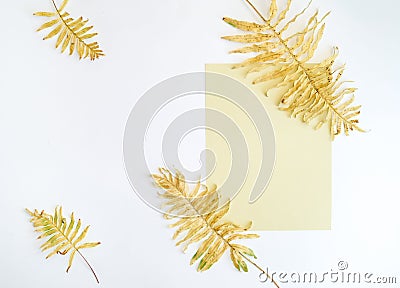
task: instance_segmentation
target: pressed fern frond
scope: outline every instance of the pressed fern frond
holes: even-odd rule
[[[70,269],[76,253],[79,254],[90,268],[97,282],[99,283],[98,277],[89,263],[79,250],[98,246],[100,242],[81,243],[88,232],[89,225],[80,232],[81,224],[82,224],[80,219],[76,222],[74,217],[74,213],[71,214],[69,222],[62,216],[62,206],[55,208],[54,216],[43,212],[45,211],[40,212],[36,209],[32,212],[26,208],[27,213],[31,216],[31,220],[30,220],[35,228],[35,232],[42,233],[37,239],[47,238],[47,241],[41,245],[41,251],[52,250],[46,257],[46,259],[56,254],[63,255],[70,253],[68,267],[66,271],[67,273]]]
[[[247,33],[238,35],[221,37],[224,39],[249,45],[229,52],[232,53],[254,53],[258,54],[234,66],[233,68],[248,67],[248,73],[261,72],[261,76],[254,79],[253,84],[274,80],[278,80],[277,87],[283,88],[279,109],[286,111],[293,117],[299,118],[306,123],[316,123],[314,128],[318,129],[326,123],[330,125],[332,139],[343,131],[347,136],[351,130],[366,132],[358,126],[358,117],[361,106],[353,106],[355,88],[344,88],[343,84],[347,81],[340,81],[344,70],[344,66],[334,69],[333,66],[339,50],[335,48],[333,54],[320,63],[313,65],[308,64],[315,52],[322,37],[325,27],[324,20],[330,13],[326,13],[319,21],[317,11],[312,15],[303,29],[287,36],[288,29],[297,22],[298,18],[305,13],[310,4],[288,21],[286,15],[291,6],[291,0],[287,0],[285,8],[278,12],[277,0],[271,0],[270,8],[266,19],[250,1],[246,1],[260,17],[264,23],[260,24],[256,23],[236,20],[228,17],[222,18],[225,22]]]
[[[61,54],[69,47],[69,53],[71,56],[75,50],[78,54],[80,59],[89,57],[93,60],[105,55],[99,47],[99,43],[95,42],[87,43],[86,41],[97,35],[97,33],[89,33],[93,26],[86,26],[88,19],[84,21],[83,17],[76,19],[71,18],[69,13],[64,11],[64,10],[69,0],[64,0],[59,8],[57,6],[54,0],[51,0],[55,9],[55,12],[37,12],[33,14],[36,16],[40,16],[50,18],[51,20],[45,23],[38,28],[37,31],[53,27],[55,27],[48,35],[43,38],[44,41],[58,35],[55,47],[57,48],[61,45]]]
[[[237,270],[247,272],[248,268],[245,260],[252,264],[266,274],[266,272],[254,263],[251,259],[256,257],[253,251],[249,248],[241,244],[235,243],[236,240],[258,238],[257,234],[244,233],[251,227],[251,223],[246,227],[242,227],[234,223],[221,220],[229,210],[229,202],[222,207],[219,207],[219,196],[215,185],[209,188],[203,185],[201,185],[199,181],[191,191],[183,175],[178,171],[175,176],[169,170],[160,168],[160,175],[152,175],[155,183],[165,191],[159,195],[166,200],[165,207],[169,207],[164,216],[167,219],[179,219],[174,223],[169,226],[176,229],[173,239],[176,240],[182,235],[176,243],[176,246],[182,245],[184,251],[193,243],[202,242],[190,262],[191,265],[199,261],[197,271],[205,271],[211,268],[223,255],[228,249],[233,265]],[[170,216],[175,214],[180,216]]]

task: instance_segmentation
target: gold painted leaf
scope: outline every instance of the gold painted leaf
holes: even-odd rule
[[[251,22],[243,21],[236,20],[228,17],[224,17],[223,20],[227,23],[238,29],[245,31],[252,32],[258,32],[256,33],[262,32],[268,29],[268,27],[267,25],[263,25]]]
[[[229,202],[222,207],[219,207],[219,194],[215,185],[209,187],[202,185],[198,182],[192,190],[188,186],[183,175],[177,171],[175,176],[168,169],[159,169],[159,174],[151,175],[158,187],[163,188],[163,193],[159,195],[165,200],[165,206],[169,208],[167,218],[178,220],[169,226],[176,228],[173,238],[177,240],[176,246],[182,245],[185,251],[189,245],[196,243],[201,243],[190,261],[191,265],[199,261],[197,268],[198,272],[208,270],[220,259],[227,250],[229,250],[232,262],[235,268],[240,271],[247,271],[247,265],[245,265],[243,259],[252,263],[251,258],[256,258],[254,252],[249,248],[245,246],[234,242],[236,240],[259,238],[257,234],[244,233],[252,226],[244,227],[240,226],[222,219],[229,210]]]
[[[60,20],[61,19],[54,19],[52,20],[47,22],[41,25],[37,30],[38,31],[42,31],[40,30],[46,29],[53,26],[53,25],[57,24]]]
[[[68,3],[68,0],[63,0],[63,1],[59,9],[60,12],[62,12],[65,8]]]
[[[88,19],[84,20],[82,16],[77,19],[70,18],[68,12],[63,12],[68,2],[68,0],[63,1],[59,8],[57,7],[56,3],[52,0],[53,5],[56,12],[38,12],[34,13],[35,16],[50,17],[55,18],[40,26],[37,30],[38,31],[52,27],[57,24],[59,24],[46,36],[42,40],[46,40],[58,35],[55,47],[58,48],[61,44],[61,53],[65,52],[69,46],[69,55],[72,55],[76,51],[80,59],[89,57],[92,61],[100,57],[105,55],[103,51],[100,48],[97,42],[86,43],[86,41],[97,35],[97,33],[88,33],[94,26],[86,26],[88,22]]]
[[[274,18],[275,17],[278,10],[278,9],[277,5],[276,0],[271,0],[270,8],[269,12],[268,23],[271,24],[271,22]]]
[[[330,126],[331,139],[342,133],[349,135],[351,131],[366,132],[358,126],[358,118],[361,106],[352,106],[355,88],[347,88],[342,85],[346,82],[339,81],[344,71],[344,67],[334,68],[335,60],[337,56],[337,47],[333,54],[317,64],[310,65],[309,62],[313,57],[324,32],[325,26],[323,22],[329,14],[328,12],[319,19],[318,11],[311,16],[304,28],[287,36],[287,32],[291,26],[298,22],[298,18],[304,14],[310,5],[305,8],[287,21],[286,16],[291,6],[291,0],[287,0],[285,7],[279,12],[276,0],[271,0],[268,16],[264,17],[249,0],[245,0],[261,18],[262,24],[236,20],[225,16],[223,21],[246,33],[239,35],[225,36],[221,39],[245,44],[258,43],[230,51],[230,53],[256,53],[256,55],[233,66],[233,68],[247,67],[249,74],[256,72],[261,73],[252,83],[256,84],[273,80],[279,80],[275,88],[279,88],[282,94],[279,109],[288,112],[291,117],[295,117],[308,124],[314,123],[315,130],[326,124]]]
[[[90,226],[85,227],[81,233],[80,230],[82,224],[80,218],[76,224],[73,212],[71,215],[69,221],[62,215],[62,207],[60,206],[55,208],[55,211],[53,215],[48,214],[43,211],[41,213],[36,209],[32,212],[26,208],[26,212],[31,216],[30,222],[34,225],[35,231],[40,233],[38,239],[46,238],[47,240],[40,247],[43,252],[48,250],[52,251],[45,257],[47,259],[57,254],[61,255],[65,255],[71,252],[70,254],[67,272],[68,272],[72,265],[76,253],[78,253],[90,268],[97,282],[99,283],[97,276],[89,263],[79,250],[98,246],[101,242],[95,242],[81,243],[86,236]]]
[[[236,42],[247,43],[252,43],[263,42],[273,38],[273,36],[268,34],[258,33],[254,33],[256,34],[246,34],[230,36],[225,36],[221,38],[223,39]]]
[[[67,33],[67,28],[64,28],[60,34],[59,32],[59,35],[57,39],[56,46],[57,49],[61,43],[64,39]]]
[[[52,12],[36,12],[32,15],[44,17],[52,17],[56,15],[56,13]]]
[[[63,26],[64,25],[60,24],[45,37],[42,39],[45,40],[53,37],[59,33],[63,27]]]

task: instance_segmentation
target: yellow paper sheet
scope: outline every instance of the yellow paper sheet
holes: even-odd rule
[[[253,204],[249,204],[249,196],[259,170],[261,158],[257,134],[247,115],[228,101],[214,96],[206,95],[206,108],[218,110],[234,120],[244,134],[249,147],[249,164],[248,176],[238,195],[233,199],[227,219],[242,224],[253,222],[252,230],[329,230],[331,226],[331,146],[329,131],[327,125],[317,131],[297,119],[291,119],[287,113],[278,110],[279,96],[278,91],[273,91],[266,97],[264,92],[270,83],[252,85],[250,81],[258,75],[245,78],[245,69],[231,69],[232,64],[206,64],[206,71],[220,73],[231,77],[241,82],[250,88],[259,98],[270,117],[274,130],[276,146],[276,158],[275,167],[269,185],[261,197]],[[208,180],[207,184],[216,183],[219,187],[227,180],[231,158],[227,143],[219,136],[211,131],[206,131],[206,147],[215,153],[217,163],[214,171]],[[246,166],[242,173],[246,173]]]

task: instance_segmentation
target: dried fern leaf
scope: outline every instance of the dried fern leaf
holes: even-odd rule
[[[89,226],[85,227],[81,232],[80,229],[82,224],[80,218],[77,222],[74,217],[74,213],[71,214],[69,221],[63,217],[61,206],[55,208],[55,211],[53,215],[48,214],[43,211],[41,212],[35,209],[32,213],[30,210],[26,209],[27,213],[31,216],[31,222],[35,228],[35,232],[41,233],[38,239],[46,238],[46,242],[41,245],[42,252],[49,250],[51,251],[46,257],[46,259],[57,254],[62,255],[67,255],[69,252],[69,260],[66,272],[68,272],[72,265],[76,253],[78,253],[86,263],[91,270],[97,282],[99,283],[98,277],[89,263],[79,250],[98,246],[101,242],[93,242],[81,243],[86,236]]]
[[[248,74],[255,72],[261,72],[261,76],[254,79],[253,84],[269,81],[276,81],[276,86],[283,90],[279,108],[284,111],[308,124],[314,123],[317,130],[325,124],[329,124],[332,139],[343,132],[347,135],[353,130],[366,132],[358,126],[358,118],[361,106],[353,106],[355,88],[344,88],[344,82],[340,80],[344,71],[343,67],[334,70],[333,66],[339,50],[334,48],[334,53],[319,64],[313,65],[308,64],[314,54],[323,35],[325,27],[324,20],[330,13],[325,14],[320,20],[317,11],[309,19],[308,23],[302,29],[291,35],[287,35],[288,29],[298,21],[298,17],[304,14],[310,5],[288,20],[286,16],[291,6],[291,0],[287,0],[285,8],[279,13],[276,0],[271,0],[270,8],[267,17],[263,16],[250,1],[246,1],[262,19],[262,24],[232,19],[227,17],[222,20],[245,33],[243,34],[221,37],[226,40],[250,45],[232,51],[229,53],[256,53],[256,55],[234,66],[233,68],[248,67]]]
[[[173,238],[177,240],[176,246],[182,245],[184,252],[192,243],[200,243],[199,248],[192,258],[190,264],[200,261],[197,268],[198,271],[205,271],[211,268],[223,255],[228,249],[230,254],[233,265],[240,271],[248,271],[247,265],[244,260],[251,261],[250,258],[256,258],[254,253],[250,248],[233,242],[236,240],[258,238],[257,234],[244,233],[250,228],[251,224],[246,227],[242,227],[233,223],[220,220],[229,211],[229,203],[221,208],[219,207],[219,197],[215,186],[209,188],[202,185],[198,181],[194,189],[190,190],[183,175],[178,171],[174,177],[171,172],[165,169],[159,169],[160,174],[152,176],[156,184],[165,191],[160,196],[166,200],[165,204],[169,207],[168,213],[182,216],[166,216],[167,219],[179,219],[169,227],[177,228]]]
[[[64,0],[59,8],[57,7],[56,3],[52,0],[52,2],[56,12],[37,12],[33,14],[36,16],[46,17],[51,19],[39,27],[36,31],[40,31],[45,29],[52,28],[51,32],[46,35],[42,40],[46,40],[54,37],[58,35],[55,47],[57,48],[61,46],[61,53],[65,52],[69,45],[69,54],[72,55],[76,51],[80,59],[89,57],[92,61],[100,57],[105,55],[99,46],[97,42],[88,43],[86,40],[96,37],[97,33],[88,33],[94,26],[87,26],[88,20],[84,20],[83,17],[76,19],[71,18],[69,13],[64,11],[64,10],[69,0]]]

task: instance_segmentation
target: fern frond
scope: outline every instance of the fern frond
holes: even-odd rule
[[[51,251],[46,257],[46,259],[57,254],[62,255],[67,255],[69,252],[69,260],[66,272],[68,272],[72,265],[74,258],[77,252],[82,257],[91,270],[98,283],[99,281],[96,274],[89,263],[79,250],[98,246],[101,242],[95,242],[81,243],[86,236],[89,226],[88,226],[81,231],[80,230],[82,224],[80,219],[76,222],[73,212],[71,215],[69,221],[63,217],[61,206],[55,208],[54,215],[47,214],[43,211],[40,212],[36,209],[32,212],[26,208],[26,212],[31,216],[31,220],[30,220],[35,228],[35,232],[41,233],[38,239],[46,238],[46,242],[41,245],[42,252],[49,250]]]
[[[216,186],[208,187],[200,184],[200,181],[195,185],[194,189],[190,190],[183,175],[178,171],[175,176],[167,169],[159,169],[160,175],[152,175],[156,184],[165,191],[159,196],[166,200],[165,205],[170,208],[164,218],[171,219],[179,219],[169,227],[177,229],[172,239],[176,240],[181,236],[175,245],[183,247],[184,252],[190,244],[200,243],[200,245],[190,262],[191,265],[199,261],[197,271],[204,271],[210,269],[223,255],[228,249],[233,265],[237,270],[247,272],[248,270],[245,260],[252,262],[250,258],[256,258],[254,252],[248,247],[235,243],[236,240],[258,238],[257,234],[244,233],[251,227],[251,223],[246,227],[242,227],[231,222],[220,220],[225,216],[229,209],[229,202],[222,207],[219,207],[219,196],[216,190]],[[172,214],[181,216],[170,216]]]
[[[285,8],[279,13],[276,0],[271,0],[270,8],[267,17],[263,16],[250,1],[246,1],[262,19],[262,24],[232,19],[227,17],[223,18],[225,22],[246,33],[244,34],[222,37],[222,39],[251,45],[246,46],[232,51],[229,53],[255,53],[258,54],[234,66],[233,68],[248,67],[248,74],[255,72],[261,72],[261,76],[254,79],[253,84],[276,80],[277,86],[283,90],[279,108],[284,111],[308,124],[315,123],[316,130],[328,122],[330,126],[332,141],[335,136],[343,132],[347,135],[353,130],[366,132],[358,126],[358,117],[361,106],[353,106],[355,88],[343,88],[344,83],[340,79],[344,71],[344,66],[334,70],[333,66],[339,50],[334,48],[334,53],[319,64],[313,65],[308,64],[314,55],[323,34],[325,27],[324,20],[330,13],[326,14],[319,19],[319,13],[315,12],[308,20],[308,22],[302,30],[290,35],[286,35],[289,28],[297,22],[298,18],[305,13],[310,4],[291,19],[286,19],[286,15],[291,6],[291,0],[287,0]]]
[[[85,20],[81,17],[77,19],[71,18],[69,13],[64,11],[64,10],[69,0],[64,0],[59,8],[57,6],[54,0],[51,0],[55,9],[55,12],[37,12],[33,14],[36,16],[46,17],[51,19],[39,27],[36,31],[40,31],[44,29],[52,28],[51,32],[46,35],[43,39],[44,40],[52,38],[58,35],[58,37],[55,46],[57,48],[61,46],[61,53],[65,52],[69,46],[69,55],[72,55],[75,50],[78,54],[80,59],[89,57],[93,61],[101,56],[105,56],[98,43],[94,42],[87,43],[86,41],[97,35],[97,33],[89,33],[93,26],[87,26],[88,20]]]

